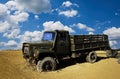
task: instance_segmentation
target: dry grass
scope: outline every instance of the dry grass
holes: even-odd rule
[[[26,61],[22,58],[22,54],[21,51],[0,51],[0,79],[120,79],[120,74],[119,76],[120,70],[120,64],[117,63],[117,59],[111,58],[105,58],[105,54],[104,54],[105,52],[98,51],[97,54],[103,57],[99,59],[99,61],[93,64],[88,63],[84,62],[80,63],[77,63],[73,65],[72,64],[68,66],[63,67],[65,68],[60,68],[60,69],[55,71],[44,73],[46,72],[41,73],[37,72],[35,67],[31,67],[30,65],[26,64]]]

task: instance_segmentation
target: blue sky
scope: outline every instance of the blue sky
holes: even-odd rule
[[[110,44],[112,48],[120,48],[120,0],[29,0],[29,3],[28,0],[0,0],[0,50],[5,49],[19,49],[22,47],[22,43],[25,42],[32,42],[39,41],[42,36],[42,32],[46,30],[50,30],[61,29],[67,30],[71,33],[69,34],[106,34],[109,36]]]

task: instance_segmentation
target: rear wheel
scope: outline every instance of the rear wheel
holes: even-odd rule
[[[118,59],[118,63],[120,64],[120,56]]]
[[[97,61],[97,53],[96,55],[95,51],[93,51],[89,53],[86,57],[86,61],[90,63],[93,63]]]
[[[117,50],[107,50],[106,52],[106,56],[110,58],[111,57],[115,58],[116,56],[117,58],[118,52]]]
[[[46,57],[42,60],[39,60],[37,64],[37,69],[39,72],[46,71],[44,72],[48,71],[52,71],[56,69],[56,61],[51,57]]]
[[[108,57],[112,57],[112,50],[106,50],[106,56]]]
[[[118,52],[119,51],[115,50],[114,49],[112,57],[115,58],[117,58]]]

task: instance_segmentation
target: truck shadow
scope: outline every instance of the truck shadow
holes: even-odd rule
[[[77,63],[81,64],[82,63],[86,63],[86,62],[85,58],[71,58],[73,59],[69,59],[61,60],[59,66],[58,64],[57,70],[60,70],[65,68],[69,66],[75,65]],[[109,57],[98,57],[96,62],[95,63],[108,58]]]
[[[96,62],[98,62],[104,59],[108,59],[108,57],[98,57]]]

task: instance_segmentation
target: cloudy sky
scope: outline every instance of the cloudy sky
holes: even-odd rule
[[[19,49],[22,47],[22,43],[25,42],[31,42],[40,41],[40,39],[44,30],[48,30],[63,29],[67,30],[71,33],[69,34],[105,34],[109,35],[110,44],[112,48],[120,48],[120,0],[28,0],[0,0],[0,50],[5,49]]]

